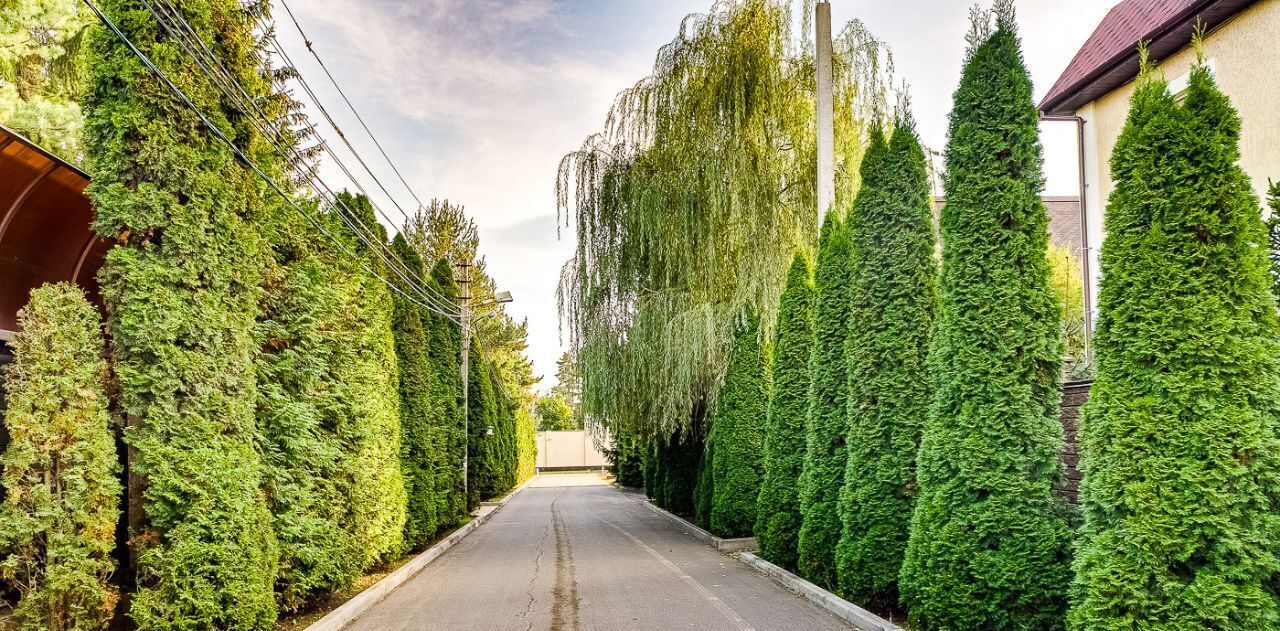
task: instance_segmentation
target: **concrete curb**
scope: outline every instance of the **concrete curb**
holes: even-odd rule
[[[723,539],[676,515],[657,506],[647,499],[643,499],[643,504],[655,512],[668,518],[680,526],[690,535],[723,553],[728,554],[740,552],[749,552],[757,549],[757,544],[754,537]]]
[[[738,559],[745,564],[768,577],[781,586],[800,595],[864,631],[903,631],[902,628],[807,581],[749,552],[738,553]]]
[[[305,631],[340,631],[386,597],[393,591],[412,578],[433,561],[455,545],[486,521],[504,505],[537,478],[537,474],[496,502],[481,502],[482,507],[491,506],[492,510],[481,513],[446,537],[420,554],[410,561],[335,609],[321,619],[308,626]]]

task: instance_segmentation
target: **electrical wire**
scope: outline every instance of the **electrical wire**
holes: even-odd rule
[[[300,162],[308,167],[308,179],[313,187],[330,206],[343,208],[347,213],[335,213],[360,240],[424,300],[433,304],[425,307],[432,311],[453,318],[459,318],[458,306],[436,291],[423,281],[389,250],[386,245],[321,179],[314,166],[303,159],[293,144],[283,137],[282,132],[272,126],[270,118],[266,116],[243,87],[222,64],[176,9],[165,0],[156,0],[156,5],[164,6],[166,15],[162,15],[148,0],[141,0],[144,5],[202,70],[233,103],[247,116],[257,115],[261,122],[249,120],[250,125],[267,139],[282,154],[292,153]],[[344,166],[340,165],[359,189],[364,190]],[[169,21],[170,17],[182,25],[181,29]]]
[[[362,257],[353,252],[309,213],[300,206],[232,141],[207,116],[191,99],[184,91],[180,88],[144,53],[137,46],[92,0],[81,0],[89,9],[154,74],[197,116],[209,131],[229,148],[234,154],[287,203],[347,255],[353,259],[367,272],[407,299],[424,308],[435,311],[435,309],[419,301],[373,270]],[[452,318],[450,314],[440,314]]]

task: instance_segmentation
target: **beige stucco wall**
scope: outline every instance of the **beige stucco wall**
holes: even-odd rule
[[[1217,83],[1230,98],[1242,119],[1241,165],[1251,178],[1260,199],[1265,196],[1268,178],[1280,181],[1280,0],[1263,0],[1208,35],[1204,43],[1204,55],[1211,64]],[[1134,86],[1130,83],[1083,107],[1077,114],[1085,120],[1085,142],[1086,212],[1088,216],[1091,269],[1095,297],[1098,270],[1097,253],[1103,237],[1102,212],[1113,189],[1109,164],[1115,143],[1125,123]],[[1188,47],[1158,65],[1170,83],[1185,78],[1195,60],[1195,52]]]
[[[548,431],[537,433],[538,454],[536,464],[537,468],[595,468],[608,466],[608,459],[602,449],[608,449],[610,440],[606,437],[598,446],[596,438],[586,431]]]

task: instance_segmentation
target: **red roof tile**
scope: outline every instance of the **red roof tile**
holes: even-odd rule
[[[1203,21],[1206,28],[1212,29],[1249,6],[1257,0],[1123,0],[1110,11],[1083,46],[1042,101],[1041,110],[1048,114],[1071,114],[1080,106],[1102,96],[1134,78],[1138,71],[1137,45],[1139,41],[1148,41],[1153,59],[1162,59],[1180,50],[1189,43],[1197,21]]]

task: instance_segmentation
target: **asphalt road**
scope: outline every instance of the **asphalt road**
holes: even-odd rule
[[[641,504],[644,498],[606,486],[596,474],[553,474],[540,476],[482,526],[347,628],[362,631],[421,630],[515,630],[536,631],[657,630],[681,629],[745,631],[851,629],[844,621],[791,593],[742,564],[693,539]]]

